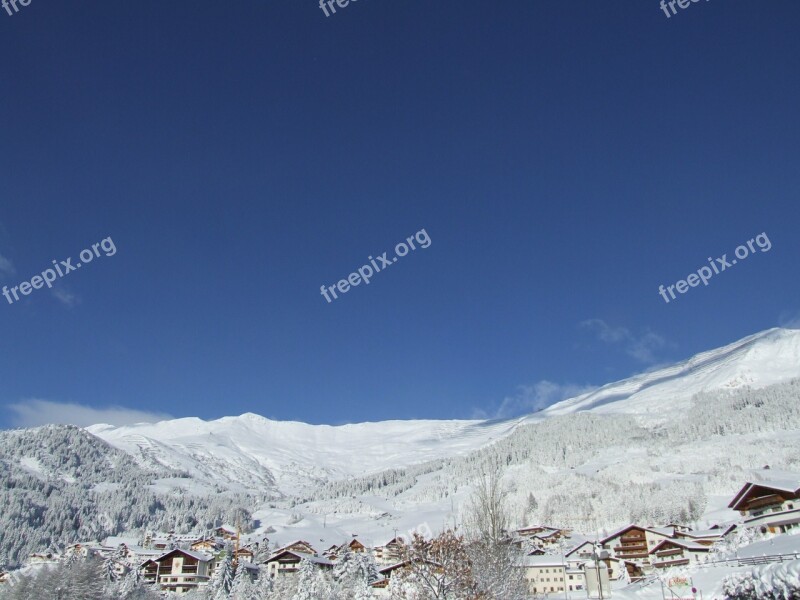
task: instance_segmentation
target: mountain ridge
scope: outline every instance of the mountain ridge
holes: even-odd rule
[[[295,493],[309,482],[318,483],[411,466],[440,458],[469,454],[510,434],[523,424],[534,424],[550,418],[580,412],[635,415],[658,423],[687,408],[695,394],[747,386],[756,389],[800,376],[800,330],[773,328],[743,338],[722,347],[702,352],[683,361],[602,386],[597,389],[557,403],[531,415],[505,420],[396,420],[336,425],[314,425],[296,421],[275,421],[253,413],[207,421],[194,417],[117,427],[103,424],[86,427],[87,431],[135,457],[143,466],[160,466],[203,474],[208,482],[221,482],[251,490]]]

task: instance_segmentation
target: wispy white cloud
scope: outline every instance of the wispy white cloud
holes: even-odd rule
[[[11,413],[11,424],[15,427],[33,427],[50,424],[69,424],[83,427],[96,424],[126,425],[144,422],[152,423],[172,418],[169,414],[150,412],[116,406],[96,408],[74,403],[64,403],[38,399],[30,399],[11,404],[7,406]]]
[[[800,310],[793,311],[783,311],[779,317],[779,323],[780,327],[790,329],[800,329]]]
[[[81,302],[81,298],[76,294],[70,292],[62,286],[51,288],[52,294],[60,303],[69,308],[72,308]]]
[[[11,260],[1,255],[0,256],[0,277],[5,277],[12,276],[16,274],[16,270]]]
[[[516,394],[505,397],[496,410],[489,412],[485,410],[477,410],[473,412],[473,418],[486,419],[486,418],[505,419],[535,412],[562,400],[568,399],[593,390],[593,386],[580,385],[568,383],[562,384],[546,380],[542,380],[533,384],[518,386]]]
[[[613,327],[603,320],[595,318],[582,321],[579,326],[594,333],[600,341],[613,345],[620,345],[629,356],[642,363],[651,365],[659,361],[656,355],[658,351],[670,346],[664,337],[648,329],[638,334],[625,327]]]

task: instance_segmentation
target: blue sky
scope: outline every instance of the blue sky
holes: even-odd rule
[[[601,385],[774,326],[798,324],[800,79],[799,4],[793,0],[700,2],[667,19],[655,0],[601,2],[359,0],[327,18],[314,1],[33,2],[12,16],[0,11],[0,83],[3,93],[0,176],[0,285],[13,287],[110,236],[117,250],[10,304],[0,296],[0,403],[6,406],[0,427],[61,420],[122,422],[155,414],[209,418],[252,412],[277,419],[336,424],[370,419],[511,417],[589,386]],[[657,287],[674,283],[764,231],[773,245],[666,304]],[[423,228],[432,241],[329,304],[319,293]]]

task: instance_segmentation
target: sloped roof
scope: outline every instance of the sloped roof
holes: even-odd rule
[[[670,528],[650,527],[642,526],[634,524],[630,524],[599,540],[600,544],[604,544],[610,540],[632,529],[640,529],[644,531],[648,531],[664,536],[671,537],[675,534],[674,529]]]
[[[565,557],[569,557],[570,555],[574,553],[588,544],[590,547],[594,548],[594,543],[588,540],[586,540],[576,545],[569,550],[565,553]]]
[[[738,508],[754,489],[759,488],[781,492],[786,492],[795,495],[800,494],[800,476],[796,479],[778,479],[758,481],[748,481],[733,498],[728,507],[735,510],[739,510]]]
[[[266,564],[274,561],[285,555],[292,555],[302,560],[306,560],[314,564],[317,564],[325,566],[333,566],[333,562],[327,558],[320,556],[292,550],[284,549],[275,553],[267,559]]]
[[[707,552],[711,551],[711,547],[706,545],[700,544],[696,542],[686,540],[674,539],[669,539],[662,541],[653,548],[650,552],[650,554],[654,554],[663,546],[669,544],[675,545],[689,550]]]
[[[692,530],[679,533],[681,536],[698,539],[722,537],[728,533],[737,526],[734,524],[727,525],[729,526],[702,530]]]
[[[188,556],[200,561],[207,562],[213,560],[213,557],[207,554],[201,552],[189,550],[179,548],[175,548],[177,549],[170,550],[152,560],[156,562],[160,561],[170,555],[176,553],[180,553],[184,555]]]
[[[528,567],[553,566],[564,567],[568,561],[563,555],[536,555],[532,556],[526,556],[522,558],[519,564],[521,566]]]

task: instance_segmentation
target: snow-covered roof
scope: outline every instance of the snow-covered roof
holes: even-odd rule
[[[800,494],[800,474],[794,478],[764,479],[752,478],[754,479],[745,483],[745,484],[734,497],[728,505],[730,509],[738,510],[738,508],[753,489],[758,487],[796,495]]]
[[[334,564],[332,561],[327,558],[321,556],[288,550],[286,552],[292,553],[297,556],[314,564],[318,564],[322,565],[331,566]]]
[[[591,541],[587,540],[576,545],[569,550],[565,553],[565,557],[568,557],[574,553],[587,545],[591,548],[593,548],[595,544]]]
[[[535,555],[533,556],[526,556],[521,559],[520,566],[529,567],[535,567],[558,566],[562,567],[567,564],[568,560],[564,555]]]
[[[546,530],[548,531],[543,531],[539,533],[534,534],[532,537],[541,539],[545,539],[549,538],[558,534],[559,532],[555,530]]]
[[[662,541],[653,548],[650,552],[652,554],[658,551],[663,546],[669,544],[675,545],[689,550],[707,552],[711,550],[710,546],[688,540],[672,539]]]
[[[107,546],[117,547],[123,544],[128,547],[136,546],[140,543],[138,538],[134,538],[118,536],[110,536],[103,540],[103,544]]]
[[[258,565],[248,562],[249,561],[240,560],[238,563],[239,566],[251,571],[259,572],[260,568]]]
[[[714,529],[698,530],[692,530],[679,533],[682,536],[697,539],[715,538],[722,537],[736,527],[733,523],[727,526]]]
[[[288,549],[281,549],[272,554],[266,561],[268,563],[278,559],[280,557],[288,554],[315,564],[328,566],[332,566],[334,563],[326,557]]]
[[[214,558],[212,556],[201,552],[177,548],[165,552],[153,560],[157,561],[156,562],[167,556],[176,552],[178,552],[195,559],[200,561],[207,562],[212,560]]]
[[[664,536],[671,537],[675,534],[674,529],[670,528],[652,527],[647,527],[634,524],[630,524],[615,531],[609,535],[599,540],[602,545],[631,529],[639,529],[652,532]]]

